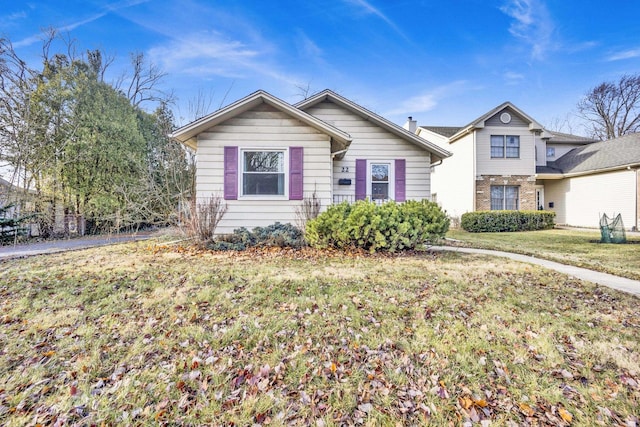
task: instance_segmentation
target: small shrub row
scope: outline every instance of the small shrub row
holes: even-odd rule
[[[472,232],[500,232],[531,231],[549,229],[554,227],[555,212],[551,211],[519,211],[505,210],[503,211],[483,211],[469,212],[462,215],[461,220],[461,226],[465,231]]]
[[[299,248],[305,245],[305,243],[302,231],[288,223],[284,224],[277,222],[266,227],[257,227],[250,231],[244,227],[237,229],[231,234],[221,236],[215,241],[208,245],[208,248],[214,250],[244,250],[249,247],[288,247]]]
[[[401,203],[389,202],[380,205],[367,200],[352,204],[344,203],[331,206],[317,217],[306,224],[305,237],[310,246],[318,248],[360,248],[371,252],[382,251],[394,252],[400,250],[414,249],[428,240],[444,237],[449,228],[449,220],[437,204],[427,201],[409,201]]]

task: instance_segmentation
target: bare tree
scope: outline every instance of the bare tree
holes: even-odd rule
[[[212,90],[206,95],[202,89],[200,89],[195,96],[188,101],[189,119],[190,121],[194,121],[199,119],[203,117],[211,112],[211,106],[216,92]]]
[[[130,78],[128,87],[126,93],[132,105],[138,108],[142,102],[149,101],[159,102],[161,101],[168,102],[173,96],[162,91],[157,86],[166,75],[157,65],[147,62],[143,53],[138,52],[131,54],[131,63],[133,70],[133,74]]]
[[[593,137],[603,140],[613,138],[640,131],[640,74],[634,75],[624,75],[616,82],[605,82],[590,90],[577,106],[580,116],[586,120]]]
[[[552,117],[545,127],[547,130],[558,132],[570,134],[574,134],[575,122],[575,113],[568,113],[563,116],[556,116]]]
[[[311,83],[310,81],[305,84],[307,85],[299,84],[295,84],[295,89],[296,87],[297,91],[296,95],[300,96],[303,100],[307,99],[311,93]]]

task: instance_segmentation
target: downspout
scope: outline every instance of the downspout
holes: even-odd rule
[[[636,203],[635,227],[635,231],[639,231],[640,207],[640,198],[639,200],[640,192],[640,168],[638,168],[634,171],[636,171],[636,189],[635,193]]]
[[[473,166],[472,168],[473,172],[472,179],[473,186],[472,187],[472,205],[473,211],[477,211],[477,205],[476,201],[477,195],[476,176],[477,170],[476,147],[476,132],[473,132],[472,157]]]

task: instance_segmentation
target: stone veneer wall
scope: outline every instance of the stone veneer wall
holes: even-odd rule
[[[476,178],[476,210],[491,210],[490,191],[490,185],[498,185],[519,186],[520,210],[536,210],[536,199],[535,187],[536,181],[535,176],[517,175],[484,175]]]

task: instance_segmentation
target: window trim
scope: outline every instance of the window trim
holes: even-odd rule
[[[372,181],[372,169],[373,165],[379,165],[384,164],[389,166],[389,170],[388,183],[389,187],[388,196],[388,200],[395,200],[395,187],[396,183],[395,170],[395,160],[367,160],[366,193],[366,197],[369,197],[370,200],[373,200]]]
[[[520,199],[521,193],[520,189],[521,189],[519,185],[510,185],[491,185],[489,190],[489,194],[490,210],[508,210],[513,211],[511,210],[520,211],[520,206],[521,201]],[[507,203],[507,188],[516,188],[517,190],[516,209],[506,209]],[[493,202],[492,191],[494,187],[502,187],[502,207],[499,209],[493,209]]]
[[[490,158],[495,159],[521,159],[521,144],[520,135],[498,134],[490,134]],[[517,148],[518,152],[518,156],[508,156],[508,148],[515,148],[513,147],[508,147],[507,142],[508,138],[517,138],[518,144]],[[494,156],[493,148],[501,148],[501,156]],[[494,141],[494,138],[501,138],[502,142],[501,146],[493,145]]]
[[[289,152],[289,147],[239,147],[238,164],[238,186],[239,184],[238,199],[242,200],[289,200],[289,181],[290,177]],[[283,152],[283,171],[277,173],[282,173],[284,176],[284,181],[283,194],[244,194],[244,179],[245,175],[244,164],[244,155],[248,152]]]

